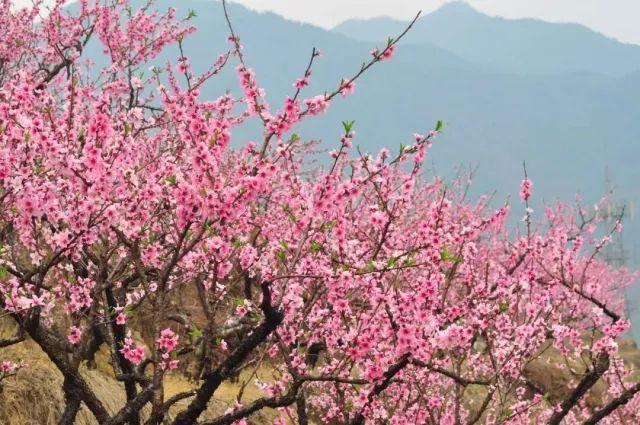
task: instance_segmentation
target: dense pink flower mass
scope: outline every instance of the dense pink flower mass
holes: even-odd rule
[[[241,423],[265,406],[279,410],[278,424],[313,415],[317,423],[465,424],[579,423],[602,418],[605,424],[640,422],[639,388],[618,355],[616,338],[628,329],[621,293],[633,276],[605,265],[598,255],[618,227],[594,231],[600,217],[587,218],[563,204],[551,205],[522,233],[507,226],[508,204],[494,210],[485,198],[470,203],[452,186],[423,175],[422,165],[439,131],[423,129],[397,151],[358,155],[351,147],[355,134],[353,122],[344,121],[344,137],[336,142],[327,167],[308,170],[309,145],[292,130],[302,120],[325,112],[338,95],[351,93],[362,70],[391,57],[400,36],[374,52],[370,62],[323,94],[304,93],[317,50],[289,98],[270,102],[282,109],[272,110],[235,34],[229,38],[229,48],[202,75],[194,74],[183,52],[170,63],[159,66],[154,60],[167,45],[179,45],[195,30],[173,10],[134,9],[124,0],[80,1],[78,14],[68,15],[59,2],[46,14],[39,1],[34,8],[14,10],[2,0],[0,22],[0,307],[65,375],[67,403],[83,403],[101,424],[139,423],[143,406],[151,405],[149,424]],[[272,370],[273,379],[259,383],[265,396],[257,401],[242,400],[211,423],[200,418],[222,382],[257,363]],[[108,413],[77,369],[102,345],[112,352],[114,374],[125,386],[127,403],[120,412]],[[551,398],[531,380],[526,368],[550,349],[581,362],[565,398]],[[184,363],[195,363],[196,390],[167,400],[163,392],[166,373]],[[199,89],[226,66],[235,67],[240,87],[215,99],[203,99]],[[259,141],[232,140],[236,128],[248,120],[258,120],[265,130]],[[83,58],[83,49],[90,36],[99,42],[108,64],[100,68]],[[595,403],[585,397],[596,382],[605,389]],[[521,199],[529,201],[532,186],[527,178],[521,186]],[[0,377],[17,370],[6,359]],[[143,327],[150,336],[144,342],[139,332]]]

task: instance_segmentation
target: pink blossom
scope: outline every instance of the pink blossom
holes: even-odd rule
[[[242,249],[240,253],[240,264],[243,269],[248,269],[254,262],[257,256],[257,250],[253,246],[249,245],[245,245]]]
[[[127,313],[121,312],[117,314],[115,322],[119,325],[125,325],[126,323],[127,315],[125,314]]]
[[[309,85],[307,78],[300,78],[298,79],[297,79],[293,86],[295,88],[299,90]]]
[[[73,326],[69,329],[68,337],[67,338],[70,343],[74,345],[78,343],[81,339],[82,334],[82,330],[79,327]]]
[[[123,348],[119,350],[123,357],[132,363],[137,365],[144,359],[145,355],[145,351],[143,346],[138,345],[134,347],[135,344],[131,338],[125,338]]]
[[[327,100],[324,95],[318,95],[311,98],[304,100],[304,104],[307,105],[308,110],[311,115],[317,115],[325,113],[328,108],[329,104]]]
[[[520,196],[523,201],[527,201],[531,195],[531,190],[533,185],[531,181],[527,178],[526,178],[522,180],[520,192]]]
[[[354,93],[356,87],[355,82],[343,79],[340,84],[340,94],[344,97],[348,96],[350,94]]]
[[[178,343],[179,336],[169,328],[166,328],[160,332],[160,337],[156,341],[158,348],[168,353],[174,350]]]
[[[378,49],[374,49],[371,54],[376,58],[380,60],[386,60],[390,58],[394,55],[395,49],[395,45],[390,45],[381,51]]]

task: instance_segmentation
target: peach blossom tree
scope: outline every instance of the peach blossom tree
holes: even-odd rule
[[[49,7],[36,0],[33,7],[18,9],[2,0],[0,21],[0,316],[15,323],[16,334],[0,340],[0,347],[34,340],[64,377],[65,406],[59,424],[72,424],[83,404],[100,424],[243,424],[262,409],[276,410],[274,423],[409,424],[637,423],[640,419],[640,388],[619,356],[616,339],[628,329],[620,294],[633,276],[605,265],[598,254],[620,225],[597,231],[605,222],[562,204],[548,206],[539,218],[528,208],[533,184],[525,177],[516,208],[527,208],[522,232],[508,226],[509,205],[493,210],[486,198],[470,203],[454,185],[426,177],[421,166],[443,123],[412,137],[396,153],[384,149],[375,155],[354,153],[355,123],[343,121],[344,136],[335,142],[327,166],[309,170],[309,146],[294,131],[299,122],[325,112],[334,101],[353,92],[358,76],[392,55],[404,32],[372,52],[367,63],[323,94],[306,94],[318,52],[314,48],[289,97],[269,103],[230,23],[229,46],[203,74],[193,72],[181,44],[196,29],[173,10],[155,11],[150,4],[136,10],[126,0],[80,1],[76,13],[66,11],[61,0]],[[526,367],[549,349],[584,363],[565,397],[554,400],[530,378]],[[113,376],[122,383],[126,401],[119,411],[110,413],[80,371],[101,349],[109,353]],[[221,385],[243,372],[252,378],[257,367],[268,367],[274,378],[257,382],[264,395],[249,401],[241,399],[218,417],[204,412]],[[204,99],[200,88],[227,67],[236,67],[240,90]],[[194,389],[166,397],[165,379],[190,364]],[[19,379],[29,369],[0,350],[0,379]],[[248,121],[259,121],[264,132],[258,142],[234,139],[234,130]],[[106,64],[100,68],[82,55],[90,39],[100,44]],[[159,52],[175,44],[181,54],[165,65],[156,65]],[[587,404],[586,397],[599,380],[608,388],[597,404]],[[151,338],[141,337],[141,326]]]

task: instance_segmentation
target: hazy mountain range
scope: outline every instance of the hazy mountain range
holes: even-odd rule
[[[304,139],[322,139],[324,148],[336,147],[342,120],[356,120],[357,142],[363,150],[374,152],[385,146],[396,150],[401,142],[410,142],[413,132],[427,132],[439,118],[446,122],[445,131],[432,150],[430,162],[438,174],[451,177],[461,164],[476,167],[474,194],[497,191],[496,200],[501,203],[509,193],[517,194],[522,174],[522,160],[526,160],[537,198],[552,201],[559,197],[571,201],[578,191],[589,205],[605,193],[605,172],[616,187],[617,198],[634,206],[640,198],[640,167],[636,166],[640,151],[640,46],[620,43],[579,25],[547,23],[535,20],[508,20],[484,15],[462,3],[450,3],[420,19],[400,45],[393,60],[378,65],[358,81],[355,95],[335,101],[327,115],[311,119],[298,131]],[[278,108],[285,96],[292,93],[292,82],[302,74],[314,45],[323,52],[312,74],[309,95],[334,89],[341,78],[354,74],[375,46],[384,46],[388,37],[398,34],[407,23],[385,18],[346,21],[331,31],[291,21],[271,13],[258,13],[233,4],[229,13],[244,46],[248,64],[254,68],[272,106]],[[185,16],[190,8],[199,15],[193,20],[199,31],[184,42],[195,68],[203,70],[228,47],[226,27],[219,2],[208,0],[159,1],[158,8],[175,7]],[[237,90],[236,75],[230,69],[205,88],[204,96],[213,97],[228,89]],[[633,262],[637,259],[640,224],[633,220],[626,224],[625,246]],[[260,137],[257,127],[245,129],[237,134],[239,143]],[[176,60],[177,52],[169,51],[162,58]],[[636,328],[640,337],[640,315],[636,312]],[[636,296],[630,307],[640,310]],[[515,214],[521,214],[515,202]],[[98,51],[88,53],[98,58]]]
[[[446,5],[423,18],[408,35],[406,42],[420,44],[427,43],[441,48],[488,69],[527,75],[536,74],[557,74],[573,72],[590,72],[613,76],[623,76],[638,69],[640,61],[640,47],[618,42],[577,24],[551,24],[533,19],[510,20],[483,15],[464,2],[453,2]],[[406,26],[406,22],[382,17],[368,20],[350,20],[336,27],[335,31],[360,40],[380,41],[380,33],[398,33]]]

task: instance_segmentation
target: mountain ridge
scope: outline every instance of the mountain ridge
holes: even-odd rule
[[[621,42],[580,24],[572,23],[553,23],[531,18],[509,19],[487,15],[462,2],[450,2],[421,18],[407,37],[407,43],[429,43],[482,65],[510,72],[551,74],[580,70],[589,70],[606,75],[619,77],[640,69],[640,46]],[[377,17],[368,19],[350,19],[336,26],[331,30],[359,40],[370,41],[378,38],[376,34],[381,27],[390,32],[406,26],[407,22],[387,17]],[[544,44],[540,50],[536,47]]]

